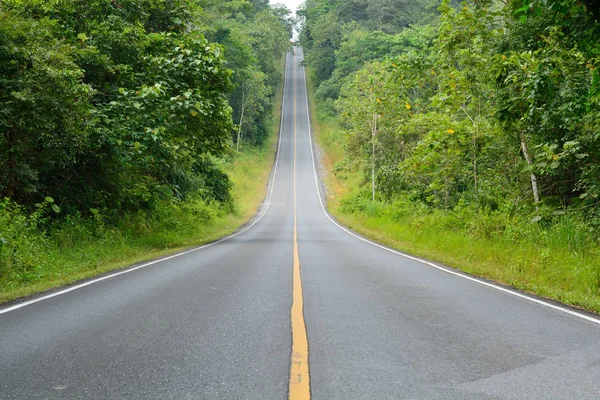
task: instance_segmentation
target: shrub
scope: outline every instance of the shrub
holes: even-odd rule
[[[21,206],[4,199],[0,204],[0,279],[4,280],[25,282],[34,280],[40,277],[41,271],[48,262],[46,255],[49,243],[46,233],[38,228],[44,223],[45,216],[48,212],[48,202],[43,203],[32,214],[27,214]]]

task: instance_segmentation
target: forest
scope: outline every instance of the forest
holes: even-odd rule
[[[409,251],[496,280],[575,304],[599,309],[600,281],[600,14],[592,2],[568,0],[470,0],[466,1],[400,0],[308,0],[299,13],[302,18],[301,42],[307,53],[306,61],[314,86],[320,134],[326,153],[333,154],[331,168],[338,182],[333,212],[344,222],[372,236]]]
[[[106,252],[118,253],[121,246],[146,236],[150,248],[172,246],[170,234],[191,235],[201,226],[226,214],[238,214],[245,204],[237,204],[232,195],[233,185],[228,172],[239,158],[255,165],[253,157],[269,158],[264,149],[271,135],[274,95],[282,80],[282,58],[289,49],[293,23],[291,12],[284,5],[270,5],[268,0],[9,0],[0,2],[0,289],[8,290],[72,274],[78,263],[95,269],[104,255],[87,259],[83,253],[91,253],[106,243]],[[65,261],[63,254],[80,253],[79,258]],[[58,263],[74,264],[60,270]]]

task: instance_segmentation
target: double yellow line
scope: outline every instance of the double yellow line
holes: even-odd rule
[[[303,400],[310,399],[310,382],[308,358],[308,342],[306,328],[303,311],[303,294],[298,251],[297,228],[297,191],[296,187],[297,151],[296,139],[297,135],[296,100],[297,89],[296,76],[296,62],[294,59],[294,117],[293,121],[294,131],[293,203],[294,215],[293,240],[293,293],[291,313],[292,345],[289,385],[289,400]]]

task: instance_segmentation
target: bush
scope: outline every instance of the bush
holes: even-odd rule
[[[48,202],[43,204],[31,214],[27,214],[23,207],[4,199],[0,204],[0,279],[12,281],[27,282],[40,277],[41,271],[48,261],[46,254],[49,244],[48,239],[44,231],[40,230],[40,225],[43,225],[48,211]]]

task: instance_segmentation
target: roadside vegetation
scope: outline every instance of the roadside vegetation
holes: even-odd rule
[[[341,222],[392,247],[537,294],[591,310],[600,311],[600,178],[599,93],[600,28],[594,5],[570,0],[524,1],[413,2],[409,5],[395,0],[367,1],[308,0],[302,12],[304,23],[301,39],[310,71],[317,138],[324,150],[323,162],[327,171],[329,209]],[[374,12],[392,6],[402,18],[388,20]]]
[[[292,24],[289,10],[281,6],[271,6],[267,0],[238,1],[146,0],[43,1],[33,0],[9,0],[0,4],[0,302],[213,240],[232,232],[252,217],[263,200],[275,150],[282,82],[282,59],[289,46]]]

